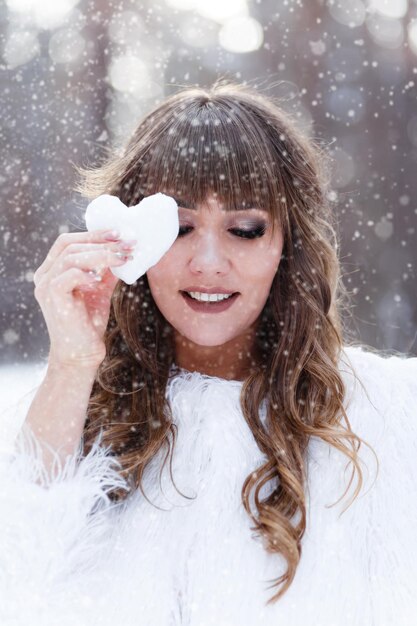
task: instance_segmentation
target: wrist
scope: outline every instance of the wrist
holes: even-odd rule
[[[48,372],[52,374],[58,373],[59,374],[68,373],[70,374],[79,373],[85,376],[95,376],[96,373],[103,359],[99,360],[84,359],[67,361],[55,358],[49,355],[47,368]]]

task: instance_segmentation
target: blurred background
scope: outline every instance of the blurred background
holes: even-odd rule
[[[71,190],[75,177],[73,164],[92,165],[102,156],[104,145],[118,150],[143,115],[164,97],[189,84],[207,86],[221,77],[249,83],[265,94],[281,98],[282,106],[297,118],[301,129],[326,143],[333,159],[332,199],[336,201],[341,240],[341,258],[345,283],[352,295],[352,317],[347,324],[357,339],[377,348],[417,354],[416,266],[417,160],[417,0],[183,0],[147,1],[7,0],[0,4],[1,60],[0,70],[1,166],[0,362],[3,366],[2,386],[10,388],[6,373],[18,366],[41,363],[48,355],[48,334],[34,294],[33,274],[59,233],[84,228],[83,215],[87,203]]]

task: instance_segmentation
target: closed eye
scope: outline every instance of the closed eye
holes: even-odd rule
[[[229,229],[232,233],[241,238],[252,239],[260,237],[264,235],[266,230],[266,225],[261,225],[251,230],[243,229]],[[179,228],[178,238],[185,235],[193,228],[189,226],[183,226]]]

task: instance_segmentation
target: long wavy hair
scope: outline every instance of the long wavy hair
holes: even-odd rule
[[[268,552],[282,554],[288,569],[272,583],[278,590],[267,602],[276,602],[292,584],[301,555],[301,541],[306,528],[306,452],[310,436],[318,437],[346,455],[353,470],[346,490],[333,506],[346,494],[357,471],[357,485],[349,507],[361,489],[363,478],[358,451],[363,440],[353,433],[344,407],[345,387],[338,366],[341,349],[346,344],[341,314],[350,296],[343,285],[338,254],[338,235],[330,194],[330,168],[326,150],[300,130],[292,117],[276,101],[247,86],[219,80],[211,88],[188,87],[165,99],[141,120],[123,150],[109,150],[100,166],[76,167],[79,178],[74,189],[90,200],[104,193],[118,196],[128,207],[136,204],[147,195],[161,191],[189,199],[194,207],[214,192],[228,211],[245,202],[267,208],[284,235],[284,244],[280,264],[259,322],[255,340],[260,359],[257,369],[243,381],[240,399],[243,415],[267,461],[245,479],[241,493],[243,504]],[[176,431],[165,392],[175,359],[172,329],[155,305],[145,275],[129,286],[119,280],[112,296],[109,321],[105,333],[106,355],[98,370],[90,398],[83,437],[85,455],[99,434],[117,460],[128,487],[109,494],[113,501],[123,500],[138,487],[146,497],[141,483],[147,464],[161,448],[167,449],[161,471],[170,455],[170,475]],[[267,418],[264,426],[259,415],[261,403],[267,397]],[[274,487],[269,496],[262,499],[259,492],[267,482]],[[256,510],[251,511],[250,496],[252,491]]]

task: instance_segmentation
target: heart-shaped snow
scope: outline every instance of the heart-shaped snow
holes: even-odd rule
[[[162,193],[157,193],[143,199],[139,204],[129,207],[122,203],[118,197],[106,194],[101,195],[88,204],[85,215],[86,226],[88,231],[104,229],[119,231],[122,239],[136,239],[137,243],[131,253],[134,257],[131,261],[127,261],[123,266],[115,266],[110,268],[113,274],[128,284],[132,284],[158,262],[171,246],[177,237],[179,231],[178,206],[173,198]]]

